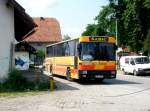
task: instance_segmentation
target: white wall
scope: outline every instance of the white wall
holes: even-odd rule
[[[7,7],[6,5],[6,1],[8,0],[0,0],[0,80],[1,80],[6,77],[7,77],[8,72],[10,64],[11,57],[10,56],[11,48],[11,44],[14,40],[14,11],[11,7]]]

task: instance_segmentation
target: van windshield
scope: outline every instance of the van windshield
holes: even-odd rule
[[[149,59],[146,57],[143,57],[139,58],[135,58],[135,63],[137,64],[141,64],[150,63]]]

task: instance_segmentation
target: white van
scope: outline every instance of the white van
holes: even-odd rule
[[[139,75],[144,74],[150,74],[150,62],[147,56],[122,56],[120,59],[120,69],[125,72],[123,73],[126,74],[131,73],[135,75],[137,75],[141,74]]]

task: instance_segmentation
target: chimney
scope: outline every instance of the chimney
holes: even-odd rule
[[[45,20],[45,18],[44,17],[40,17],[40,20]]]

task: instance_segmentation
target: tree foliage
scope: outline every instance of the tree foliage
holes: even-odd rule
[[[42,50],[38,50],[36,55],[39,57],[44,58],[45,56],[45,52]]]
[[[131,47],[133,51],[137,51],[141,50],[142,46],[143,46],[143,42],[146,38],[148,29],[149,29],[150,18],[149,17],[150,10],[146,7],[145,6],[146,4],[145,0],[127,0],[127,7],[126,5],[127,9],[124,12],[124,16],[123,14],[124,20],[124,24],[126,35],[125,42],[126,40],[127,45],[131,46]]]
[[[105,6],[103,6],[103,10],[99,12],[98,16],[96,16],[95,20],[96,20],[98,24],[97,23],[97,27],[99,27],[103,33],[101,34],[115,34],[115,23],[114,25],[115,21],[115,17],[113,16],[115,16],[114,9],[109,5]],[[97,30],[97,34],[99,34],[99,30]]]
[[[144,49],[145,51],[149,51],[150,53],[150,31],[149,29],[147,36],[147,37],[144,43]]]
[[[115,19],[116,23],[115,26],[117,23],[117,28],[115,29],[115,33],[117,29],[117,31],[118,32],[115,36],[117,37],[118,41],[117,42],[119,46],[125,45],[125,36],[126,38],[125,34],[124,21],[123,14],[125,9],[126,11],[126,4],[125,0],[108,0],[110,1],[110,5],[114,10],[113,11],[115,12],[113,12],[115,15]]]
[[[82,34],[89,35],[113,35],[118,37],[118,42],[119,46],[124,45],[130,46],[133,51],[139,51],[143,49],[144,43],[148,43],[146,42],[144,42],[148,36],[148,31],[150,28],[150,0],[108,0],[110,1],[108,5],[107,6],[103,6],[101,11],[99,13],[95,18],[95,20],[97,24],[89,24],[86,29],[86,31]],[[115,34],[116,32],[116,22],[117,24],[117,31],[118,31],[117,35]]]
[[[45,57],[45,52],[42,50],[37,50],[36,55],[36,65],[40,65],[44,63],[43,62]]]
[[[108,24],[112,21],[109,19],[112,19],[112,14],[110,13],[111,9],[109,6],[105,6],[104,8],[103,6],[103,10],[99,12],[98,16],[95,17],[95,22],[96,20],[97,24],[88,24],[86,28],[86,31],[85,31],[81,34],[85,36],[86,35],[92,35],[97,36],[102,35],[102,36],[110,33],[110,28],[109,27],[110,25]]]
[[[86,32],[85,30],[82,34],[84,36],[95,36],[96,35],[95,31],[96,29],[96,25],[94,24],[88,24],[86,28]]]

